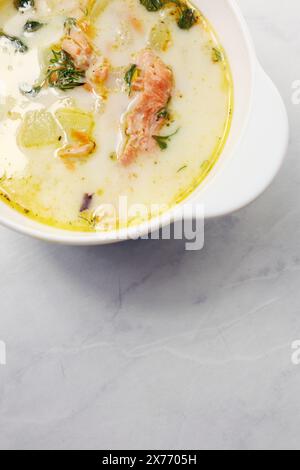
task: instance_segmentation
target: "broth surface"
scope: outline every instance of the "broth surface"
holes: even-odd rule
[[[178,14],[174,5],[168,5],[158,11],[150,12],[137,0],[99,0],[91,5],[87,34],[94,47],[108,64],[108,75],[97,92],[81,85],[66,91],[42,82],[52,57],[51,50],[57,48],[65,34],[67,18],[74,16],[81,19],[78,9],[80,2],[75,0],[35,0],[35,7],[19,12],[12,1],[0,1],[0,29],[6,36],[0,38],[0,189],[2,199],[18,210],[47,224],[73,230],[106,230],[111,228],[102,205],[109,204],[118,209],[121,196],[126,198],[127,205],[142,204],[149,208],[154,203],[165,209],[179,202],[203,180],[219,156],[229,132],[232,110],[232,85],[230,69],[224,52],[207,20],[196,9],[197,23],[187,30],[177,26]],[[136,55],[144,50],[152,50],[173,73],[173,85],[171,97],[167,104],[168,116],[158,135],[171,138],[162,139],[152,152],[142,152],[128,165],[121,164],[120,154],[124,141],[124,123],[139,97],[139,91],[130,93],[124,77],[134,63]],[[73,122],[88,128],[89,138],[97,146],[85,157],[61,157],[61,150],[70,143]],[[21,40],[29,49],[25,52],[17,51],[18,43],[6,38],[7,35]],[[37,21],[41,26],[33,32],[24,32],[24,24]],[[140,214],[125,223],[133,224],[140,221]]]

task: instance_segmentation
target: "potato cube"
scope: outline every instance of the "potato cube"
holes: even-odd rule
[[[89,113],[84,112],[78,109],[66,108],[62,108],[56,111],[55,115],[58,121],[66,133],[68,140],[72,140],[72,131],[79,131],[86,134],[91,135],[93,130],[94,124],[93,116]]]
[[[51,113],[42,110],[40,111],[31,111],[26,113],[23,120],[18,136],[20,145],[27,148],[36,147],[46,146],[58,143],[61,133],[59,127]]]

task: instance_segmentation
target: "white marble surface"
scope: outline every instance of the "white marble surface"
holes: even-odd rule
[[[48,245],[0,228],[1,295],[0,316],[0,338],[7,343],[7,366],[0,366],[0,449],[86,448],[112,449],[165,448],[237,449],[272,448],[300,448],[299,428],[300,424],[300,367],[291,363],[291,343],[300,337],[300,106],[291,105],[291,83],[300,78],[300,0],[251,0],[239,0],[249,24],[262,62],[280,90],[288,107],[292,135],[287,159],[281,172],[270,189],[251,206],[232,216],[207,223],[205,249],[199,252],[186,252],[181,241],[140,241],[105,247],[75,248]]]

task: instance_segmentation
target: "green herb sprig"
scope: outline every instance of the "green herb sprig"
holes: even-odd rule
[[[20,92],[27,97],[35,98],[47,83],[51,87],[57,88],[63,91],[66,91],[85,84],[85,72],[77,69],[70,55],[66,52],[62,50],[52,50],[53,57],[51,59],[45,76],[36,83],[35,85],[31,86],[24,84],[20,86]]]
[[[169,118],[170,120],[170,114],[167,108],[168,107],[165,107],[158,111],[158,112],[156,116],[157,116],[157,120],[164,119],[168,120]]]
[[[21,53],[26,53],[28,50],[28,46],[19,38],[15,36],[12,36],[7,34],[2,31],[0,31],[0,43],[2,42],[7,43],[13,46],[16,52]]]
[[[63,50],[52,50],[53,57],[50,61],[50,64],[47,71],[47,81],[50,87],[55,87],[59,89],[64,91],[76,88],[77,87],[82,86],[86,83],[85,78],[85,72],[76,68],[74,63],[71,57],[68,53]]]
[[[177,24],[180,29],[187,30],[191,28],[197,21],[197,15],[195,9],[191,8],[184,2],[180,0],[140,0],[140,3],[150,12],[154,12],[158,11],[168,4],[174,4],[178,7],[179,17],[177,21]]]
[[[163,150],[167,149],[169,140],[178,133],[179,129],[178,129],[173,133],[169,135],[165,136],[163,136],[153,135],[152,138],[156,141],[159,146],[161,150]]]
[[[45,83],[45,81],[40,84],[31,86],[31,87],[26,84],[22,84],[20,87],[20,92],[25,96],[29,97],[34,98],[39,94],[43,87]]]
[[[177,172],[178,173],[179,173],[184,170],[187,169],[188,166],[186,165],[184,165],[178,169]]]
[[[181,10],[181,13],[177,23],[180,29],[187,30],[188,30],[197,22],[197,18],[195,12],[196,11],[191,8],[186,7]]]
[[[212,58],[213,62],[217,63],[222,61],[223,60],[223,56],[222,52],[218,49],[214,47],[212,49]]]
[[[44,25],[44,24],[34,20],[28,20],[25,24],[23,28],[24,32],[31,33],[35,32],[41,29]]]
[[[163,6],[163,1],[161,0],[140,0],[140,2],[147,10],[152,12],[157,11],[159,11]]]
[[[77,21],[76,19],[72,17],[68,17],[65,21],[64,23],[64,27],[68,35],[69,34],[70,34],[72,28],[75,28],[77,25]]]
[[[131,93],[132,84],[134,76],[138,69],[136,64],[132,64],[126,72],[124,78],[126,84],[127,84],[129,91],[129,96]]]
[[[24,12],[34,8],[35,4],[35,1],[33,0],[14,0],[14,5],[16,9],[22,12]]]

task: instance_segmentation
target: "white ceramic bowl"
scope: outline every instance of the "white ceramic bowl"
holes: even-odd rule
[[[247,26],[234,0],[193,0],[194,4],[201,10],[214,27],[227,54],[232,70],[234,85],[234,110],[232,126],[226,145],[218,161],[206,179],[186,200],[158,218],[130,229],[103,233],[87,233],[67,231],[43,225],[24,216],[12,209],[4,203],[0,203],[0,223],[10,228],[37,238],[60,243],[79,245],[103,244],[140,236],[148,233],[150,228],[156,229],[169,223],[180,216],[183,205],[193,206],[197,204],[203,204],[206,218],[228,214],[244,206],[260,195],[268,186],[280,168],[288,141],[288,126],[286,112],[279,94],[258,63]]]

